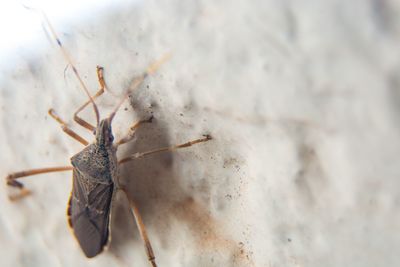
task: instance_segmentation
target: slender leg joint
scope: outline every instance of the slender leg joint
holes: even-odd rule
[[[86,140],[68,127],[66,123],[55,113],[54,109],[49,109],[48,114],[60,124],[63,131],[70,136],[79,142],[86,146],[87,145],[89,144],[87,140]]]
[[[106,87],[103,74],[104,68],[100,66],[96,66],[97,72],[98,80],[100,84],[101,89],[107,88]]]
[[[65,166],[61,167],[54,167],[48,168],[34,169],[23,171],[13,173],[9,174],[6,178],[6,183],[10,186],[19,189],[19,193],[8,197],[12,201],[18,200],[26,196],[31,194],[30,190],[26,189],[22,183],[16,180],[17,179],[29,176],[41,174],[45,173],[56,172],[67,171],[72,170],[72,166]]]
[[[87,101],[74,113],[74,118],[73,116],[74,121],[78,123],[78,124],[92,132],[95,130],[95,127],[91,124],[85,120],[81,118],[78,114],[90,104],[91,104],[91,100]],[[98,79],[99,85],[100,83],[100,88],[97,92],[92,98],[94,100],[105,92],[106,88],[106,85],[103,74],[104,68],[100,66],[97,66],[96,68]]]
[[[136,123],[132,126],[131,126],[127,135],[122,138],[117,142],[116,141],[116,146],[118,146],[122,144],[126,143],[132,140],[134,136],[135,132],[142,124],[146,123],[150,123],[153,121],[154,117],[152,114],[148,119],[144,120],[142,120]]]
[[[95,127],[86,121],[80,118],[77,114],[76,112],[74,115],[74,121],[83,127],[87,129],[92,132],[95,130]]]
[[[157,265],[155,261],[155,257],[145,226],[143,220],[141,216],[138,208],[132,199],[130,199],[127,193],[127,191],[123,188],[121,188],[122,190],[125,194],[129,202],[131,207],[131,211],[136,223],[142,240],[144,244],[145,250],[148,257],[149,262],[151,263],[152,267],[157,267]]]
[[[6,177],[6,181],[9,186],[19,189],[19,193],[14,195],[9,196],[9,198],[11,201],[15,201],[20,199],[31,194],[31,191],[23,187],[25,186],[20,182],[15,180],[16,179],[22,176],[26,175],[26,172],[19,172],[17,173],[11,174]]]

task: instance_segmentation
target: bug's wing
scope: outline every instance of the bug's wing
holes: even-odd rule
[[[73,187],[69,201],[68,214],[69,223],[73,230],[74,234],[86,256],[90,258],[95,256],[100,253],[105,245],[107,244],[109,232],[110,205],[113,192],[113,183],[105,184],[94,182],[86,178],[79,171],[73,170]]]

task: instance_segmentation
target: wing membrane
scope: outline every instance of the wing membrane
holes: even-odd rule
[[[75,170],[73,172],[73,188],[69,202],[68,215],[69,222],[73,230],[74,234],[86,256],[90,258],[95,256],[100,253],[108,241],[109,227],[110,207],[113,191],[113,183],[108,184],[98,183],[86,178],[79,171]]]

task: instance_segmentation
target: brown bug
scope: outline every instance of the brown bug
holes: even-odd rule
[[[83,150],[72,157],[70,166],[34,169],[9,174],[6,178],[8,185],[20,189],[19,194],[10,196],[11,201],[19,199],[31,193],[17,179],[29,176],[51,172],[72,171],[73,175],[73,186],[68,206],[68,222],[85,255],[90,258],[100,253],[109,240],[109,231],[111,208],[111,203],[117,191],[122,190],[129,199],[131,210],[139,230],[149,260],[152,266],[156,266],[155,257],[140,214],[138,209],[133,201],[119,184],[118,177],[118,168],[120,164],[155,153],[174,150],[210,140],[211,136],[206,134],[203,138],[177,145],[158,149],[142,153],[136,153],[130,156],[118,160],[116,154],[118,146],[128,142],[133,139],[135,131],[141,124],[151,122],[153,117],[138,122],[132,126],[126,136],[115,143],[111,127],[112,121],[119,108],[133,90],[143,82],[145,78],[155,72],[165,58],[149,66],[145,72],[134,80],[122,99],[108,117],[101,120],[97,106],[94,100],[105,92],[106,86],[103,76],[103,68],[97,66],[97,72],[100,88],[94,96],[90,94],[73,63],[45,14],[41,12],[52,35],[72,69],[81,86],[89,98],[74,114],[74,120],[80,125],[94,133],[95,141],[91,144],[71,129],[67,125],[51,108],[48,114],[60,124],[64,132],[86,146]],[[94,126],[77,115],[90,104],[93,106],[96,117],[96,126]]]

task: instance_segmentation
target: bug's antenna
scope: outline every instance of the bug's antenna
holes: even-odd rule
[[[121,100],[113,111],[110,115],[109,117],[110,123],[120,107],[129,95],[143,82],[146,77],[153,74],[159,69],[162,64],[170,58],[171,54],[167,53],[160,59],[152,64],[138,77],[134,79],[129,87]]]
[[[93,106],[96,117],[96,120],[98,126],[100,117],[98,108],[89,92],[88,88],[87,88],[79,74],[69,55],[65,49],[64,48],[56,32],[47,16],[43,10],[30,7],[24,5],[25,8],[35,11],[41,14],[50,30],[51,34],[56,41],[62,52],[64,57],[71,66],[73,71],[81,86],[87,95],[89,99]]]

